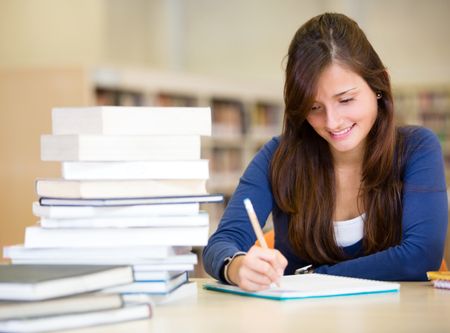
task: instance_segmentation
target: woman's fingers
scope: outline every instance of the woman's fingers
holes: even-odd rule
[[[268,277],[264,275],[257,272],[253,271],[247,267],[243,266],[239,273],[240,287],[245,290],[254,291],[263,290],[269,288],[272,282]]]
[[[269,280],[269,285],[273,282],[277,282],[280,276],[281,276],[273,265],[272,262],[265,259],[261,257],[249,257],[244,259],[244,267],[258,275],[265,278]]]
[[[282,276],[283,275],[288,263],[287,259],[277,250],[275,250],[276,252],[276,262],[275,267],[280,276]]]
[[[271,249],[265,249],[255,246],[254,245],[242,259],[242,260],[238,274],[239,285],[242,289],[249,290],[254,290],[252,291],[267,289],[273,283],[277,283],[282,275],[287,264],[287,261],[279,251]]]

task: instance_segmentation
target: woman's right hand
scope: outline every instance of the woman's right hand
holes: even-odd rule
[[[244,255],[235,257],[229,265],[227,273],[229,280],[244,290],[251,291],[258,291],[266,289],[270,287],[272,283],[278,283],[281,276],[282,276],[287,265],[287,260],[278,250],[270,249],[265,249],[258,246],[254,246]]]

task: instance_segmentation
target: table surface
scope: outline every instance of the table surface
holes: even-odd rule
[[[198,295],[183,299],[170,304],[161,305],[154,307],[154,314],[152,319],[74,330],[69,332],[90,333],[114,333],[125,332],[129,333],[152,332],[209,332],[213,333],[258,332],[359,332],[434,332],[450,332],[450,290],[433,289],[430,282],[402,282],[400,293],[375,294],[299,300],[277,301],[235,295],[205,290],[201,287],[208,279],[194,279],[198,285]]]

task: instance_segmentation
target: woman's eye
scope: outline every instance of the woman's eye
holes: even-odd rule
[[[313,105],[311,109],[311,111],[316,111],[320,110],[320,106],[316,105]]]
[[[345,104],[351,102],[353,99],[354,98],[348,98],[340,100],[340,104],[341,103]]]

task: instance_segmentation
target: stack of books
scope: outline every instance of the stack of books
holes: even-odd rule
[[[43,332],[115,323],[125,321],[150,318],[152,314],[152,305],[145,302],[126,303],[119,293],[103,294],[95,292],[102,288],[106,288],[130,283],[133,279],[133,273],[130,266],[103,266],[31,265],[0,265],[0,332]]]
[[[197,260],[197,255],[191,252],[193,246],[205,246],[208,238],[209,218],[207,213],[200,210],[200,202],[219,202],[223,199],[221,195],[208,194],[205,183],[209,177],[208,160],[201,160],[201,136],[211,136],[211,112],[209,108],[159,107],[90,107],[84,108],[55,108],[52,112],[52,134],[41,136],[41,158],[45,161],[61,161],[62,175],[60,179],[38,179],[35,187],[40,202],[33,203],[33,213],[40,218],[38,225],[26,228],[24,244],[4,248],[4,255],[16,264],[132,265],[134,273],[134,282],[123,286],[105,289],[104,292],[128,294],[144,293],[152,295],[168,295],[188,282],[188,272],[193,270]]]
[[[426,273],[429,280],[430,280],[435,288],[444,289],[450,289],[450,272],[448,271],[430,271]]]

